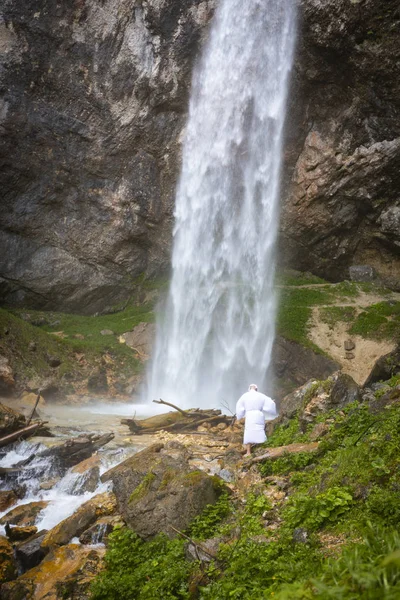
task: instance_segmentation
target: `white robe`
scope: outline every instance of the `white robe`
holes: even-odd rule
[[[241,396],[236,405],[236,415],[238,420],[245,417],[244,444],[259,444],[266,441],[265,426],[265,421],[274,419],[277,415],[276,407],[275,403],[272,399],[265,395],[252,389]]]

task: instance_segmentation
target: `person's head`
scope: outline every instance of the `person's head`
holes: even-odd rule
[[[252,390],[256,391],[258,390],[258,386],[255,384],[250,384],[248,389],[250,390],[248,391],[252,391]]]

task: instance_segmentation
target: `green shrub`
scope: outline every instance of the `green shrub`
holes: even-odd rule
[[[203,540],[218,535],[218,527],[225,518],[231,513],[232,507],[229,497],[227,493],[223,493],[215,504],[207,506],[201,515],[197,516],[193,521],[190,528],[190,534],[194,539]]]
[[[290,498],[283,512],[286,524],[291,527],[303,526],[308,529],[313,530],[317,530],[324,524],[328,522],[333,523],[343,516],[350,508],[353,502],[353,498],[347,489],[334,486],[314,497],[308,494],[299,493]]]
[[[184,542],[180,540],[171,540],[161,535],[152,541],[146,543],[140,540],[135,533],[125,527],[112,532],[109,537],[109,546],[105,557],[106,569],[94,581],[91,588],[91,600],[154,600],[158,598],[164,600],[189,599],[188,585],[189,577],[192,566],[184,558]]]

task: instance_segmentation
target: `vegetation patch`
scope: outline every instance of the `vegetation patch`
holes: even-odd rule
[[[400,340],[400,302],[388,301],[378,303],[370,306],[360,313],[354,322],[350,330],[350,334],[357,334],[370,339],[384,339],[386,338]]]

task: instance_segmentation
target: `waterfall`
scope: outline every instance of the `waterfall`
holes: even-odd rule
[[[290,0],[220,0],[202,56],[194,71],[188,121],[183,149],[181,176],[177,191],[171,281],[168,297],[158,320],[155,348],[148,375],[146,399],[161,398],[184,407],[234,405],[238,397],[253,380],[263,389],[273,343],[276,302],[273,288],[282,144],[288,77],[291,69],[295,34],[295,1]]]

